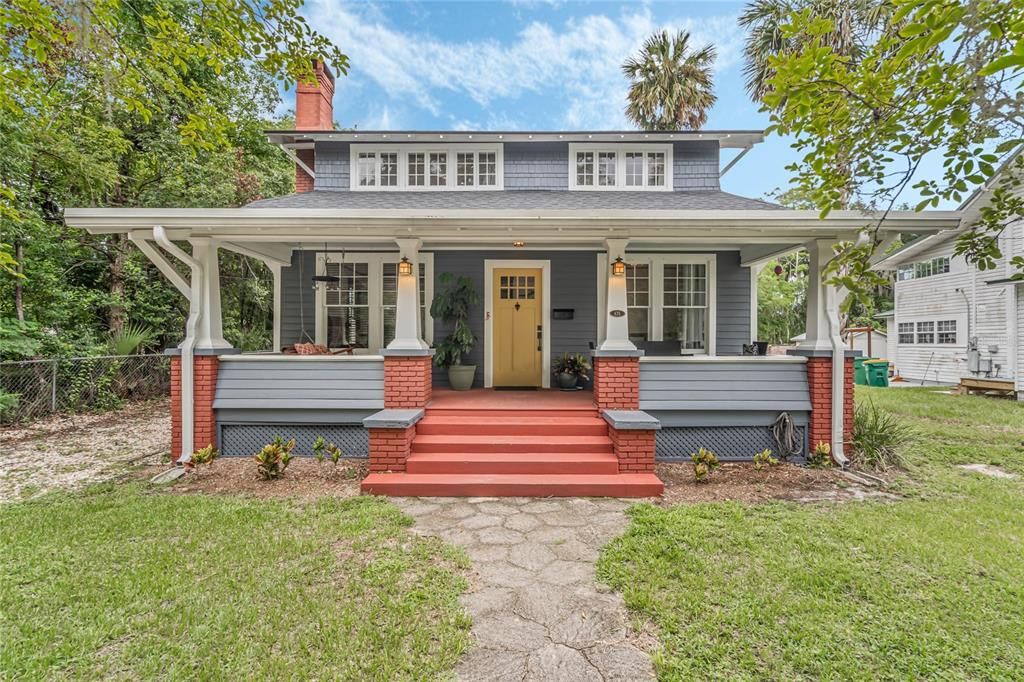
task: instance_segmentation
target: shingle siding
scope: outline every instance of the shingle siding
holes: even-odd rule
[[[503,144],[505,190],[567,190],[569,170],[569,143],[555,142],[518,142]],[[675,191],[719,190],[719,146],[717,141],[688,141],[673,143],[673,183]],[[350,187],[350,143],[330,142],[316,142],[315,179],[314,189],[330,191],[347,191]]]

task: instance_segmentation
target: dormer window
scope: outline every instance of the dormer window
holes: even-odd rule
[[[351,189],[358,191],[405,190],[416,191],[495,190],[504,188],[501,166],[502,149],[500,144],[470,145],[395,144],[378,147],[362,144],[351,144]]]
[[[672,146],[662,144],[601,145],[587,144],[570,144],[570,189],[581,190],[607,190],[624,189],[634,191],[671,190],[671,176],[667,171],[671,166]]]

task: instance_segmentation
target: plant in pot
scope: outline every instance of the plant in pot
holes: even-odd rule
[[[439,276],[440,289],[435,295],[431,305],[430,313],[433,318],[451,326],[452,332],[435,346],[434,362],[438,367],[447,368],[449,384],[453,390],[467,390],[472,387],[476,366],[461,364],[462,358],[470,352],[475,342],[475,337],[468,324],[469,308],[478,303],[478,297],[472,280],[468,277],[445,272]]]
[[[552,372],[555,377],[558,387],[564,390],[575,390],[580,379],[584,381],[589,380],[590,365],[586,358],[580,354],[563,353],[563,355],[552,363]]]

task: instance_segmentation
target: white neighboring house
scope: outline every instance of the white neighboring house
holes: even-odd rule
[[[879,262],[875,269],[895,271],[894,311],[878,316],[886,320],[892,361],[898,374],[907,380],[931,383],[959,383],[961,378],[997,379],[1012,382],[1019,400],[1024,400],[1024,282],[1010,279],[1015,271],[1009,259],[1024,254],[1024,219],[1010,224],[998,240],[1003,256],[993,270],[980,271],[961,256],[954,255],[956,238],[977,218],[977,213],[990,196],[990,191],[978,191],[961,208],[964,214],[963,227],[918,239]]]

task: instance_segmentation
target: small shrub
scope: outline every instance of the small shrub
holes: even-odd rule
[[[211,444],[192,453],[191,458],[191,463],[196,466],[200,466],[209,464],[217,458],[219,454],[217,449]]]
[[[327,444],[325,440],[322,436],[318,436],[312,446],[313,454],[318,466],[322,465],[325,459],[325,455]]]
[[[856,459],[865,466],[878,470],[882,470],[902,465],[901,451],[915,440],[916,434],[911,428],[891,414],[877,407],[871,401],[855,405],[852,443]]]
[[[831,454],[831,447],[829,443],[824,441],[820,441],[809,454],[807,460],[808,465],[814,468],[825,468],[830,467],[832,463]]]
[[[690,455],[694,465],[694,473],[697,483],[706,482],[711,473],[719,466],[719,461],[716,455],[712,452],[701,447],[698,452]]]
[[[337,465],[342,457],[342,452],[340,448],[333,443],[329,443],[327,446],[327,452],[335,469]]]
[[[779,464],[779,460],[772,456],[772,452],[770,449],[766,449],[754,455],[753,460],[755,469],[760,470],[775,466]]]
[[[255,456],[258,472],[263,480],[272,480],[280,477],[287,468],[292,458],[291,453],[297,442],[293,439],[287,441],[276,435],[273,442],[264,446]]]

